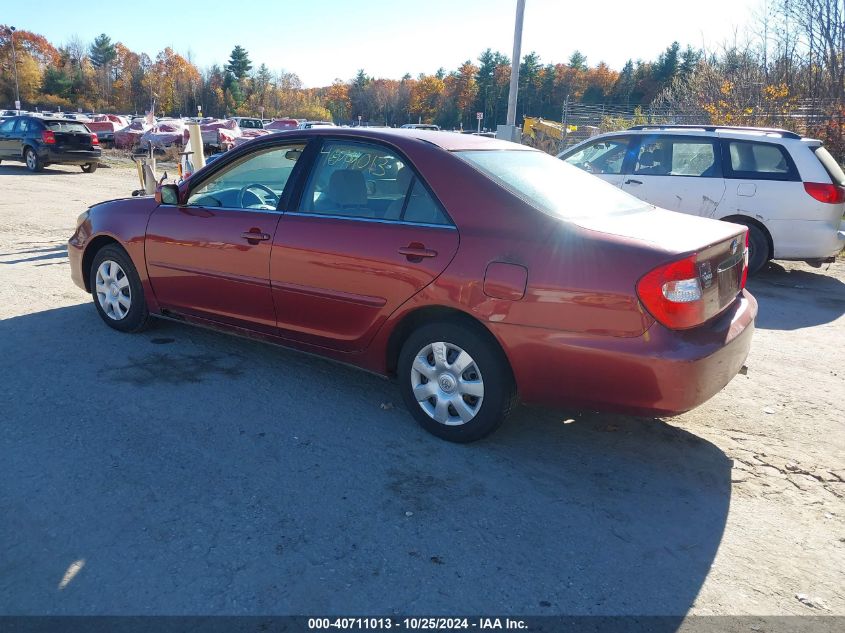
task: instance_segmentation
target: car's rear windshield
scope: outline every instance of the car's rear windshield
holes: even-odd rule
[[[845,173],[827,149],[822,146],[818,146],[813,150],[816,156],[822,164],[829,175],[833,183],[838,185],[845,186]]]
[[[539,209],[551,215],[567,219],[602,216],[632,212],[652,206],[583,171],[547,154],[537,151],[512,150],[456,151],[458,156],[474,166],[504,187]]]
[[[44,125],[49,129],[55,132],[86,133],[90,133],[86,126],[81,123],[70,121],[43,121]]]

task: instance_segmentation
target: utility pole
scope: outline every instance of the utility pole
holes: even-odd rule
[[[20,106],[20,100],[18,82],[18,78],[16,62],[16,55],[14,43],[14,33],[17,27],[11,26],[6,30],[10,36],[10,39],[12,51],[15,82],[15,108],[19,114]]]
[[[521,44],[523,25],[523,21],[525,6],[525,0],[517,0],[512,63],[510,82],[506,125],[502,126],[498,126],[497,137],[512,141],[518,141],[518,131],[515,126],[516,120],[516,110],[519,76],[519,70],[521,55]]]

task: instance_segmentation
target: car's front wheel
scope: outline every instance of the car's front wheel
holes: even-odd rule
[[[127,253],[121,248],[114,245],[104,247],[95,254],[90,274],[90,286],[93,299],[99,315],[108,326],[123,332],[139,332],[147,327],[151,319],[145,300],[143,287],[136,269]]]
[[[494,340],[477,328],[460,322],[441,322],[423,326],[414,331],[402,346],[397,367],[400,389],[406,406],[422,427],[437,436],[453,442],[471,442],[482,438],[498,428],[511,411],[516,399],[514,384],[506,358]]]
[[[95,162],[91,163],[84,164],[80,167],[84,173],[92,173],[96,171],[98,167],[98,163]]]
[[[43,163],[33,148],[27,146],[24,157],[26,166],[30,172],[37,172],[42,170],[44,166]]]

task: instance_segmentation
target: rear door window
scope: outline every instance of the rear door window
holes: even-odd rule
[[[788,153],[783,147],[777,144],[748,141],[727,140],[725,144],[727,149],[727,164],[726,177],[742,179],[790,181],[799,179],[796,167]]]
[[[329,141],[324,144],[315,163],[300,205],[300,212],[364,219],[370,219],[440,225],[451,225],[450,220],[413,170],[401,157],[384,147],[356,142]]]

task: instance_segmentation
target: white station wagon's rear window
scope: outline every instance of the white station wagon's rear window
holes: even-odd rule
[[[455,153],[503,186],[542,211],[554,216],[569,219],[609,215],[639,211],[652,206],[622,191],[600,179],[547,154],[538,151],[510,150],[487,150],[483,151],[461,151]]]

